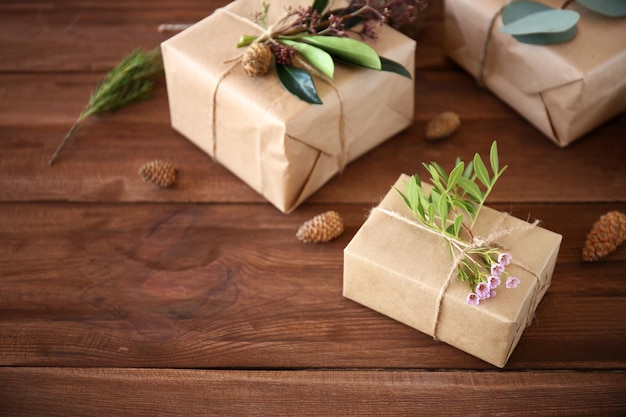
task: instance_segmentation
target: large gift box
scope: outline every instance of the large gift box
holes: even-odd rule
[[[506,268],[511,275],[519,278],[521,282],[517,288],[499,288],[495,297],[481,301],[479,305],[468,305],[467,297],[470,290],[466,282],[461,282],[450,274],[453,269],[451,255],[444,239],[421,227],[396,190],[392,188],[371,214],[344,250],[344,296],[376,311],[447,343],[496,366],[503,367],[517,344],[524,330],[532,321],[533,314],[550,284],[562,237],[558,234],[484,206],[473,228],[475,236],[495,238],[492,244],[512,254],[513,261]],[[404,191],[408,176],[402,175],[393,187]]]
[[[612,19],[590,11],[574,2],[570,3],[566,9],[580,12],[577,35],[568,42],[545,45],[532,45],[519,42],[510,35],[497,30],[503,25],[498,12],[509,0],[445,0],[445,50],[447,55],[475,77],[480,78],[483,84],[522,115],[559,146],[565,146],[626,109],[626,19]],[[559,8],[564,0],[538,0],[538,2],[554,8]]]
[[[259,0],[238,0],[216,11],[210,16],[162,43],[162,47],[172,126],[258,192],[283,212],[290,212],[353,160],[410,125],[414,116],[414,81],[394,73],[377,71],[337,64],[332,84],[313,77],[323,105],[308,104],[287,92],[272,72],[261,77],[247,77],[240,65],[233,66],[232,60],[244,52],[236,47],[241,35],[261,35],[265,30],[253,22],[250,17],[262,8]],[[415,41],[386,25],[379,33],[379,39],[369,42],[379,55],[402,64],[410,73],[414,73]],[[285,15],[285,6],[311,6],[312,0],[271,0],[267,22],[273,23]]]

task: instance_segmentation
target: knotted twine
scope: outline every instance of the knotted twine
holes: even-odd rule
[[[340,152],[338,160],[338,169],[341,173],[347,163],[347,159],[345,132],[345,124],[344,103],[343,98],[335,84],[327,77],[308,64],[303,60],[298,58],[298,63],[305,67],[311,73],[325,82],[330,85],[337,95],[339,103],[339,130]],[[212,133],[211,131],[212,143],[212,157],[217,162],[217,130],[216,125],[217,111],[217,94],[219,87],[224,79],[240,64],[245,52],[222,63],[232,64],[222,72],[218,78],[216,85],[213,91],[211,100],[212,106],[211,113]],[[274,40],[273,37],[283,23],[293,15],[288,12],[266,29],[257,23],[252,21],[246,20],[247,23],[251,23],[263,30],[262,34],[254,40],[251,44],[260,43],[269,40]],[[276,102],[275,100],[263,111],[267,112],[273,107]],[[237,19],[241,19],[240,15],[233,14]]]
[[[438,340],[437,333],[443,299],[453,279],[459,265],[465,256],[472,250],[482,247],[491,247],[500,237],[516,232],[520,232],[530,230],[534,228],[539,224],[539,220],[536,220],[532,223],[525,223],[517,227],[501,228],[503,222],[506,217],[506,213],[501,213],[488,235],[484,237],[473,237],[472,242],[468,243],[458,239],[454,239],[440,232],[404,216],[398,212],[382,207],[375,207],[374,210],[379,211],[391,217],[401,221],[409,225],[443,238],[457,248],[458,254],[452,259],[450,268],[439,291],[436,301],[436,308],[431,332],[433,339]],[[512,263],[530,273],[538,284],[540,280],[537,273],[527,266],[513,258]],[[531,301],[531,306],[535,304],[539,291],[539,286],[536,284]],[[526,318],[526,323],[529,324],[531,318],[534,313],[531,307],[529,314]]]

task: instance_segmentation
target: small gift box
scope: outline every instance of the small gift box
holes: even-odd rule
[[[504,281],[495,296],[481,301],[479,306],[468,304],[468,283],[459,281],[454,273],[456,267],[444,239],[421,225],[415,218],[396,189],[392,189],[374,210],[344,250],[344,296],[490,363],[503,368],[517,344],[524,330],[531,322],[534,312],[550,284],[562,236],[500,212],[483,207],[473,228],[474,235],[512,255],[512,261],[506,268],[511,277],[519,278],[518,288],[505,288]],[[403,174],[393,187],[404,191],[408,177]]]
[[[609,18],[593,12],[572,1],[567,8],[580,14],[575,37],[566,42],[543,45],[533,45],[520,42],[510,35],[499,31],[503,24],[499,14],[502,7],[511,2],[503,0],[445,0],[445,50],[446,54],[517,111],[559,146],[564,147],[593,129],[626,109],[626,76],[626,49],[623,44],[626,37],[626,19]],[[563,0],[539,0],[538,2],[557,9],[563,4]]]
[[[258,192],[283,212],[290,212],[353,160],[410,125],[414,115],[414,82],[410,78],[389,72],[383,72],[337,64],[332,82],[325,82],[317,77],[313,78],[323,105],[309,104],[295,97],[282,87],[275,76],[248,77],[239,65],[232,65],[233,58],[242,55],[242,48],[236,48],[241,35],[261,35],[266,31],[248,18],[262,6],[258,0],[238,0],[216,11],[210,16],[163,43],[162,47],[172,126]],[[378,40],[366,42],[380,55],[402,65],[412,74],[414,70],[415,41],[386,25],[380,30]],[[310,6],[311,1],[272,0],[268,13],[268,24],[278,21],[285,14],[285,6]]]

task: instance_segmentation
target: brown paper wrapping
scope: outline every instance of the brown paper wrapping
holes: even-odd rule
[[[530,45],[519,42],[509,35],[497,31],[502,25],[501,17],[497,18],[490,34],[486,33],[493,18],[508,0],[446,0],[445,23],[445,53],[474,76],[478,78],[487,35],[491,37],[486,55],[483,80],[484,85],[517,111],[559,146],[564,147],[593,129],[626,109],[626,19],[613,19],[601,16],[573,2],[567,7],[581,14],[576,37],[570,42],[548,45]],[[539,0],[539,2],[558,9],[562,4],[563,0]]]
[[[514,262],[505,268],[508,272],[522,281],[516,289],[505,289],[504,282],[498,287],[496,297],[482,301],[479,306],[468,305],[465,300],[470,289],[467,283],[459,282],[455,275],[444,293],[440,307],[437,302],[452,267],[452,261],[444,239],[390,215],[383,210],[389,210],[412,222],[417,221],[393,187],[379,205],[370,215],[344,251],[344,296],[348,298],[499,367],[504,366],[532,317],[537,306],[550,284],[562,236],[537,226],[531,228],[526,222],[486,207],[482,209],[474,228],[474,235],[484,237],[491,233],[496,225],[504,230],[518,229],[495,240],[496,244],[512,254]],[[404,191],[408,176],[402,175],[394,186]],[[432,333],[437,322],[436,335]]]
[[[411,124],[414,116],[414,82],[397,74],[337,65],[333,82],[337,89],[319,79],[314,80],[323,105],[310,105],[293,96],[281,86],[275,74],[254,78],[246,76],[240,65],[225,62],[242,54],[243,50],[235,47],[241,35],[256,35],[264,32],[250,20],[251,13],[259,11],[261,4],[258,0],[238,0],[216,11],[210,16],[163,43],[162,47],[172,126],[262,195],[283,212],[291,211],[342,169],[346,162],[353,160]],[[415,41],[389,27],[384,27],[379,34],[380,38],[370,44],[380,55],[401,63],[413,74],[414,68]],[[286,6],[310,5],[310,0],[290,1],[272,0],[269,10],[269,22],[274,22],[284,15]],[[217,86],[215,119],[212,114],[212,99]],[[343,144],[341,130],[342,116],[345,123]],[[343,100],[343,113],[340,107],[339,93]],[[213,136],[213,119],[217,125]]]

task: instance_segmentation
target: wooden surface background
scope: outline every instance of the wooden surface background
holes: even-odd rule
[[[443,1],[435,0],[417,41],[415,124],[356,161],[289,216],[280,213],[246,185],[170,128],[165,83],[161,79],[152,99],[104,116],[91,118],[52,168],[46,163],[103,75],[136,46],[151,50],[172,34],[157,30],[162,22],[196,22],[227,2],[222,0],[36,1],[1,0],[0,5],[0,365],[0,416],[192,415],[347,416],[389,415],[617,416],[626,414],[626,247],[595,263],[582,263],[581,250],[586,234],[600,215],[611,210],[626,212],[626,116],[620,115],[565,149],[560,149],[443,55]],[[490,206],[523,218],[541,218],[544,227],[564,236],[552,285],[506,367],[501,370],[342,297],[343,249],[400,173],[425,173],[420,162],[436,160],[449,170],[456,156],[468,159],[476,152],[486,153],[493,139],[498,139],[502,162],[510,166],[490,198]],[[294,234],[302,222],[331,208],[343,215],[347,229],[339,239],[323,245],[300,244]],[[171,160],[180,170],[176,187],[164,191],[142,181],[136,174],[139,165],[156,158]],[[424,125],[438,112],[454,110],[462,117],[462,127],[456,136],[437,144],[424,140]]]

